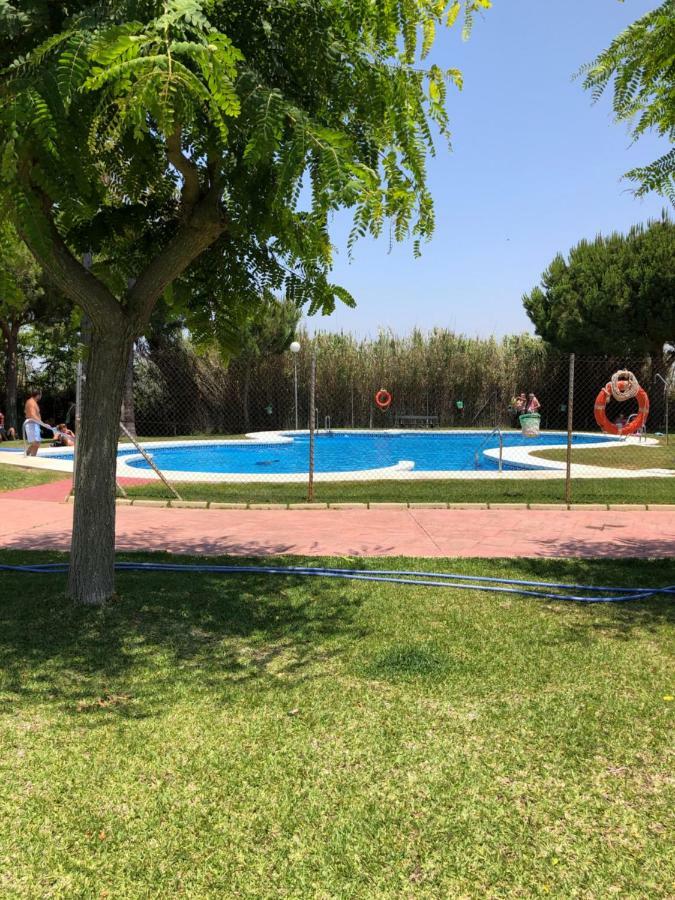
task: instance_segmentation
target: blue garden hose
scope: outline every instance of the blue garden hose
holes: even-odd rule
[[[320,577],[415,586],[451,588],[528,596],[542,599],[583,603],[616,603],[647,599],[659,595],[675,595],[675,585],[651,588],[638,588],[584,585],[534,581],[450,573],[419,572],[402,570],[372,570],[303,566],[269,566],[127,562],[117,562],[115,568],[121,572],[161,572],[254,575],[268,575]],[[26,565],[0,565],[0,571],[28,574],[67,574],[69,566],[67,562]]]

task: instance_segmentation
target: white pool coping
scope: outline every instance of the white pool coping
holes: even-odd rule
[[[560,444],[537,444],[530,447],[510,447],[505,443],[503,451],[503,462],[524,467],[517,470],[464,470],[414,471],[414,462],[402,459],[390,467],[339,472],[316,472],[313,479],[317,482],[381,480],[525,480],[542,480],[560,478],[566,472],[566,463],[534,457],[535,452],[561,448]],[[240,483],[306,483],[308,473],[233,473],[173,471],[161,469],[168,481],[185,482]],[[267,444],[283,444],[292,442],[293,436],[308,435],[308,430],[255,432],[247,434],[244,439],[162,440],[144,442],[142,447],[152,455],[152,450],[180,446],[203,446]],[[56,458],[65,448],[41,448],[37,457],[26,457],[23,452],[0,451],[0,464],[39,469],[72,474],[73,461]],[[675,477],[675,471],[667,469],[619,469],[588,465],[573,464],[571,470],[572,478],[618,478]],[[335,433],[358,434],[483,434],[488,438],[490,431],[481,429],[374,429],[370,430],[332,429]],[[118,458],[116,477],[140,480],[160,480],[152,469],[142,469],[129,465],[130,461],[141,459],[141,454],[134,453]],[[644,446],[658,446],[658,440],[629,437],[624,440],[584,443],[583,448],[600,448],[608,450],[628,444]],[[481,451],[495,461],[499,458],[499,448],[490,448]],[[578,436],[597,437],[595,432],[574,432]],[[564,431],[548,431],[541,434],[566,435]],[[504,435],[521,433],[509,429]],[[119,447],[126,450],[130,445],[125,442]],[[326,433],[320,429],[317,434]]]

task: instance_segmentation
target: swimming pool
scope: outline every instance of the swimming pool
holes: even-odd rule
[[[479,450],[479,468],[498,469],[498,461],[482,451],[498,447],[498,436],[487,439],[486,432],[442,433],[333,432],[316,434],[315,443],[315,472],[366,471],[400,466],[417,471],[473,471],[477,468],[475,458]],[[208,473],[287,474],[308,472],[309,436],[302,434],[293,436],[283,435],[288,439],[266,443],[240,443],[198,444],[188,443],[171,447],[156,448],[152,452],[153,461],[162,469],[183,472],[199,471]],[[560,445],[566,443],[566,435],[562,433],[542,435],[537,439],[525,438],[518,432],[504,434],[504,443],[507,448]],[[136,457],[128,462],[132,468],[141,470],[150,468],[145,459]],[[575,436],[575,444],[598,442],[597,436]],[[508,461],[509,468],[518,465]]]
[[[484,431],[423,432],[415,431],[320,431],[315,436],[315,471],[318,477],[409,477],[458,473],[498,473],[499,437]],[[255,434],[250,440],[217,440],[186,442],[154,442],[145,445],[156,465],[173,478],[213,480],[293,480],[305,477],[308,471],[309,433],[279,433]],[[526,438],[518,431],[503,432],[504,449],[503,466],[505,471],[559,470],[561,464],[540,460],[529,455],[533,448],[563,446],[568,438],[564,432],[546,432],[535,438]],[[118,475],[140,478],[153,477],[151,466],[134,447],[119,450]],[[616,444],[619,439],[595,434],[574,434],[574,444]],[[57,453],[60,460],[72,459],[72,453]]]

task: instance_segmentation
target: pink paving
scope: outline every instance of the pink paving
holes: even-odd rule
[[[64,502],[71,490],[72,482],[70,478],[65,479],[2,493],[2,498],[29,500],[40,500],[56,502]],[[133,484],[147,484],[150,479],[119,478],[117,483],[123,486]]]
[[[117,546],[119,550],[154,550],[188,554],[372,556],[470,557],[675,557],[675,512],[669,510],[629,511],[380,509],[366,510],[197,510],[121,506],[117,515]],[[26,503],[25,491],[16,491],[0,496],[0,548],[68,550],[72,519],[72,505],[39,498]]]
[[[21,500],[39,500],[63,503],[70,492],[72,484],[71,478],[66,480],[61,480],[5,492],[1,496],[5,498]]]

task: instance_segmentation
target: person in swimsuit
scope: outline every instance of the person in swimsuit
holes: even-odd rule
[[[25,403],[24,412],[26,420],[25,425],[25,431],[28,444],[26,455],[34,457],[37,456],[41,441],[41,435],[40,426],[41,418],[39,406],[39,401],[41,398],[41,391],[36,389],[32,391]]]

